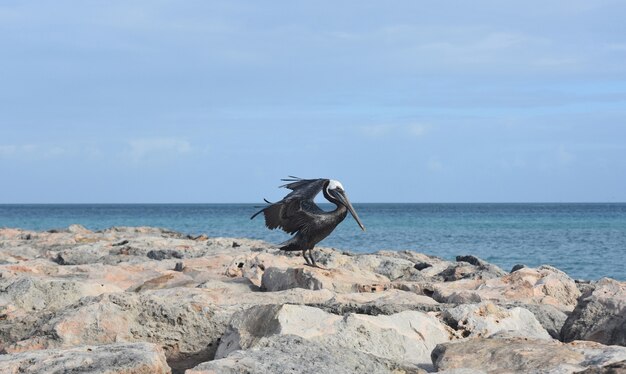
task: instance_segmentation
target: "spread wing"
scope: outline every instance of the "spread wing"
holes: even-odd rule
[[[308,231],[315,219],[315,214],[323,212],[314,202],[315,196],[322,190],[323,186],[327,179],[304,179],[293,177],[282,181],[291,182],[281,186],[293,190],[280,201],[272,203],[252,216],[251,219],[263,212],[266,226],[270,229],[274,229],[279,228],[290,234]]]

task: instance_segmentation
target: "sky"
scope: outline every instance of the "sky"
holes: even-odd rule
[[[280,178],[291,175],[309,178],[325,177],[341,180],[353,202],[626,202],[626,39],[626,1],[362,1],[87,1],[3,1],[0,7],[0,203],[230,203],[281,199]]]

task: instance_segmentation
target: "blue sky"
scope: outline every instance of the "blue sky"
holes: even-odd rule
[[[626,1],[439,1],[435,2],[301,1],[246,2],[236,1],[58,1],[2,1],[0,7],[0,203],[111,202],[248,202],[279,198],[284,191],[276,189],[282,176],[331,177],[342,181],[354,202],[459,202],[626,201]]]

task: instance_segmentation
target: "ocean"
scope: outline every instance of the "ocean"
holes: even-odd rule
[[[626,204],[622,203],[545,203],[493,204],[489,203],[447,204],[381,204],[353,204],[368,231],[362,232],[350,215],[321,245],[362,253],[385,249],[396,250],[410,249],[451,260],[457,255],[472,254],[497,265],[508,271],[515,264],[534,266],[548,264],[557,267],[577,279],[598,279],[604,276],[626,281]],[[250,221],[249,217],[257,210],[257,204],[20,204],[16,205],[0,205],[0,227],[10,227],[38,230],[61,228],[77,223],[94,230],[115,226],[156,226],[194,235],[203,233],[212,236],[256,238],[277,244],[289,238],[288,234],[264,228],[262,216]],[[323,209],[331,210],[332,205],[320,204]]]

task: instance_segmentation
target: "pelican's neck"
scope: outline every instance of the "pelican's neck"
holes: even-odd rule
[[[336,199],[329,194],[328,195],[327,189],[327,185],[325,185],[323,189],[323,194],[327,201],[328,201],[336,206],[336,208],[331,212],[340,215],[344,213],[347,213],[347,208]]]

